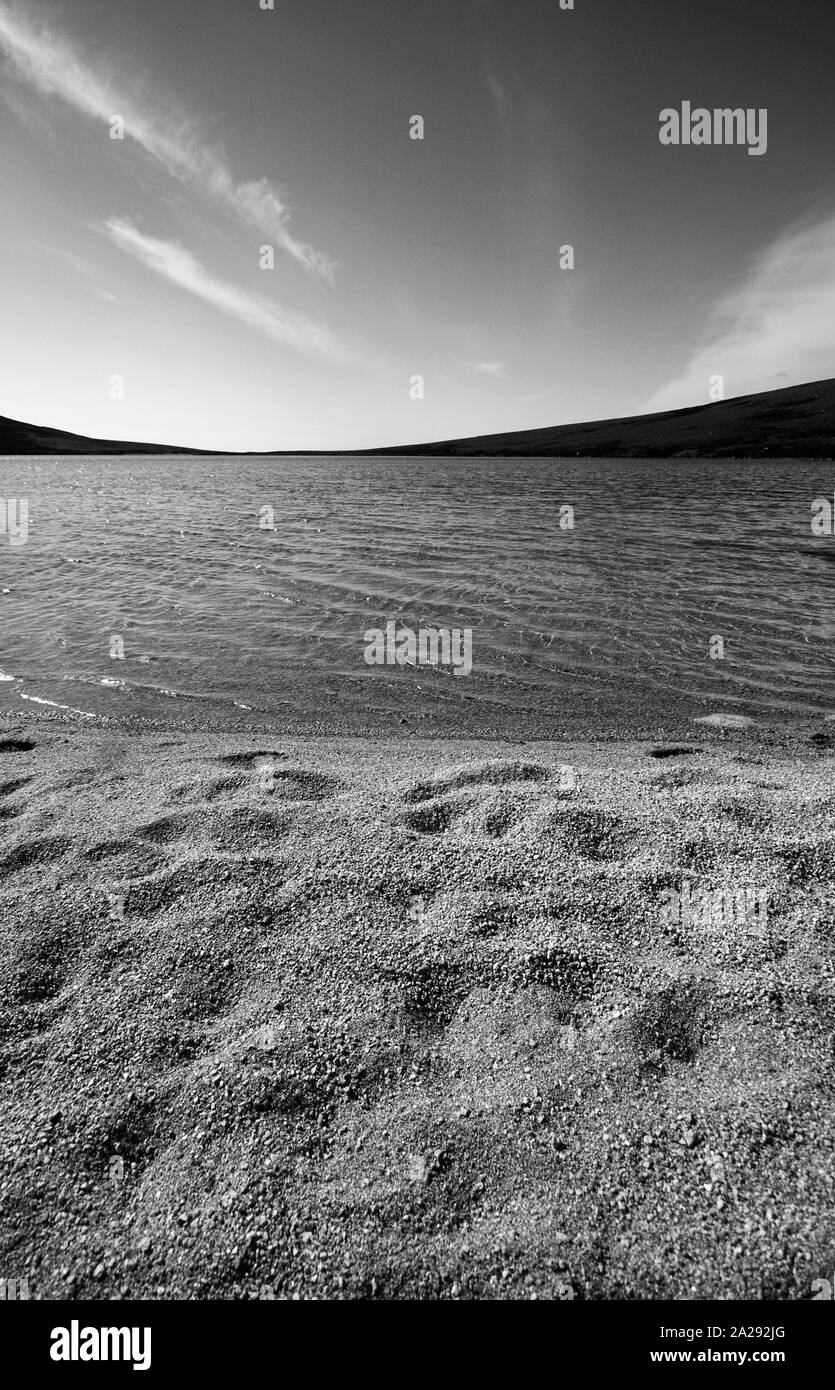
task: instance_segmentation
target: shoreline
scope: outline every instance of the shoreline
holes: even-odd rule
[[[335,450],[272,450],[241,454],[150,443],[98,439],[0,416],[0,451],[11,457],[22,445],[24,456],[132,455],[215,457],[302,457],[325,456],[401,458],[450,456],[469,457],[622,457],[765,459],[777,456],[798,457],[804,445],[814,460],[830,460],[833,455],[833,420],[835,416],[835,382],[830,378],[658,412],[416,443]]]
[[[736,739],[742,744],[800,755],[835,749],[835,712],[806,713],[779,718],[743,714],[705,702],[704,714],[696,715],[690,710],[658,718],[655,712],[639,722],[631,711],[620,717],[593,716],[578,710],[560,716],[559,727],[547,727],[539,716],[526,723],[514,715],[494,726],[465,729],[451,721],[435,723],[428,716],[402,717],[391,711],[362,723],[354,716],[268,715],[239,707],[238,714],[197,714],[198,697],[180,697],[182,713],[138,715],[83,710],[44,699],[32,699],[22,706],[0,705],[0,731],[17,727],[58,728],[107,732],[134,737],[176,732],[192,737],[242,738],[264,736],[297,740],[390,742],[417,745],[435,743],[478,747],[530,744],[670,744],[678,742],[724,747]]]

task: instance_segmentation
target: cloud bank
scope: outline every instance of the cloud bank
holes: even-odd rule
[[[326,254],[297,239],[289,229],[289,213],[280,194],[266,178],[237,183],[219,152],[202,141],[191,123],[181,118],[148,114],[123,88],[123,84],[94,73],[65,38],[44,27],[35,28],[28,19],[0,0],[0,52],[5,55],[16,75],[44,96],[57,97],[82,115],[107,125],[117,114],[125,119],[125,134],[174,179],[218,203],[244,223],[270,240],[313,276],[332,284],[334,264]]]
[[[712,311],[703,345],[696,350],[682,374],[657,391],[641,409],[654,412],[708,403],[710,378],[719,373],[724,379],[727,397],[835,376],[835,213],[811,225],[791,227],[759,257],[743,286],[719,300]]]

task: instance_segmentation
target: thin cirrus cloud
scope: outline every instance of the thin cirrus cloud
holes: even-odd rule
[[[789,229],[761,255],[741,287],[723,298],[714,306],[703,345],[694,353],[682,374],[656,392],[643,409],[659,411],[708,402],[710,377],[723,376],[727,396],[776,389],[788,382],[798,383],[835,376],[835,213],[814,223]]]
[[[335,265],[328,255],[299,240],[289,229],[289,213],[280,195],[266,178],[237,183],[218,151],[202,142],[190,122],[181,118],[151,116],[129,99],[119,84],[93,72],[64,37],[45,27],[35,28],[21,13],[0,0],[0,53],[6,54],[16,75],[46,97],[57,97],[85,116],[107,124],[117,115],[124,117],[125,131],[173,179],[215,200],[243,222],[269,238],[311,275],[332,284]]]
[[[503,131],[508,130],[510,114],[510,100],[507,88],[498,78],[486,59],[483,70],[484,79],[498,123]]]
[[[331,331],[299,315],[279,310],[272,301],[262,300],[233,285],[214,276],[185,248],[176,243],[146,236],[125,219],[111,218],[104,226],[105,233],[119,248],[133,256],[158,275],[231,317],[235,318],[277,343],[305,354],[338,359],[345,355]]]
[[[507,362],[493,361],[495,362],[478,362],[474,364],[476,372],[483,375],[495,378],[503,378],[506,374]]]

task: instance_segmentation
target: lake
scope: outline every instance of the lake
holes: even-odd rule
[[[530,735],[651,729],[722,712],[785,724],[835,715],[835,538],[811,534],[812,500],[833,492],[833,464],[818,462],[300,457],[157,457],[9,458],[0,460],[0,496],[28,499],[28,537],[21,546],[0,535],[0,707],[14,710],[65,707],[93,716],[140,717],[187,725],[282,725],[300,731],[335,730]],[[384,636],[392,623],[398,640],[431,628],[470,633],[472,668],[368,660],[369,632]]]

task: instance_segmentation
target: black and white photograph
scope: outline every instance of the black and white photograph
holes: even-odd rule
[[[171,1327],[264,1340],[294,1336],[298,1303],[546,1302],[557,1339],[583,1327],[585,1373],[676,1363],[778,1364],[791,1373],[824,1329],[835,1273],[835,15],[818,0],[0,0],[0,1328],[28,1366],[58,1377],[93,1361],[170,1374],[189,1365]]]

